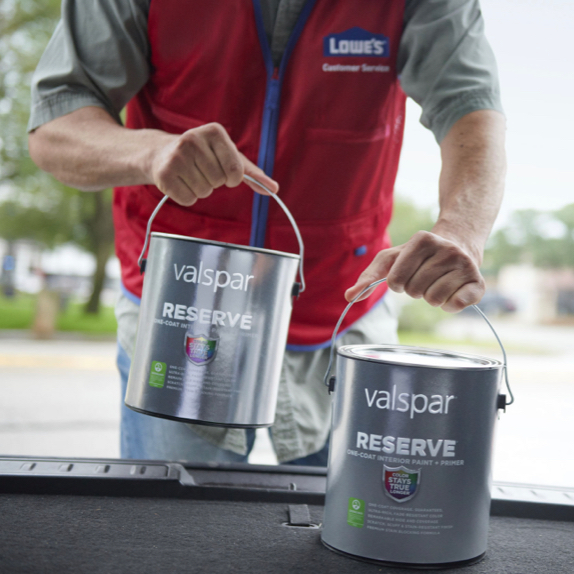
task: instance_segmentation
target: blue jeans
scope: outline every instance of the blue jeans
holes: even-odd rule
[[[247,454],[241,455],[213,445],[195,433],[190,427],[183,423],[141,414],[126,407],[123,401],[126,391],[131,360],[122,347],[118,345],[117,365],[120,373],[122,398],[121,411],[121,457],[129,459],[176,460],[192,462],[246,462],[255,442],[255,429],[247,429]],[[286,463],[292,465],[319,466],[327,466],[329,440],[321,451]]]

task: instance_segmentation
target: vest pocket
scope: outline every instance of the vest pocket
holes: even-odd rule
[[[354,130],[323,128],[307,128],[306,133],[306,138],[309,141],[353,144],[354,143],[365,143],[379,141],[388,138],[391,134],[391,127],[387,124],[371,130]]]
[[[151,106],[153,114],[161,123],[164,130],[169,132],[178,134],[204,125],[211,122],[178,113],[157,104],[152,104]],[[223,125],[228,133],[230,133],[230,126]]]

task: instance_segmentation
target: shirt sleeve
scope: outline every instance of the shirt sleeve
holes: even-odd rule
[[[502,110],[497,69],[494,55],[484,33],[484,24],[478,0],[407,0],[405,8],[405,23],[398,56],[398,66],[400,82],[404,92],[422,107],[421,123],[432,131],[439,144],[455,122],[470,112],[482,109]]]
[[[51,120],[86,106],[97,106],[103,108],[121,124],[120,113],[126,104],[146,83],[150,73],[150,49],[147,34],[147,20],[150,0],[62,0],[62,16],[32,78],[31,87],[32,102],[28,130],[30,131]]]

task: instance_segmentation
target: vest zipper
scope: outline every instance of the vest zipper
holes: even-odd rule
[[[307,0],[295,25],[287,44],[279,69],[273,67],[271,51],[265,32],[259,0],[253,0],[257,30],[262,50],[268,77],[267,81],[258,159],[257,164],[268,176],[272,177],[275,158],[279,111],[279,105],[281,94],[281,87],[287,62],[309,16],[316,0]],[[250,245],[258,247],[264,247],[267,222],[268,209],[270,198],[254,192]]]
[[[274,162],[280,91],[280,84],[278,71],[276,67],[273,76],[268,80],[263,115],[258,162],[258,166],[271,177],[273,172]],[[250,241],[250,245],[260,247],[264,246],[268,208],[270,198],[256,193],[254,197],[252,216],[252,225]]]

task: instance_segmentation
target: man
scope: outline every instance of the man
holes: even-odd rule
[[[115,186],[116,251],[122,265],[123,294],[117,306],[120,372],[125,380],[134,343],[141,281],[136,264],[148,216],[164,194],[171,198],[153,223],[156,230],[294,252],[297,246],[282,213],[249,182],[256,194],[247,194],[242,175],[248,174],[280,194],[300,226],[306,247],[305,265],[308,288],[294,306],[272,437],[279,462],[326,464],[330,405],[321,381],[326,365],[332,330],[346,303],[374,280],[388,276],[387,286],[453,313],[481,299],[485,285],[479,271],[483,249],[501,201],[504,171],[504,129],[494,60],[484,34],[477,0],[371,0],[362,2],[315,0],[278,0],[207,3],[165,0],[108,0],[97,2],[63,1],[63,18],[34,75],[30,152],[37,164],[67,184],[88,191]],[[432,129],[441,149],[442,167],[439,185],[440,214],[431,232],[418,232],[407,244],[391,247],[386,229],[391,216],[393,188],[402,141],[404,92],[423,106],[422,124]],[[122,456],[144,458],[186,458],[194,460],[245,460],[253,441],[254,433],[185,425],[135,414],[125,408],[122,417]],[[384,284],[348,312],[339,343],[396,341],[395,322],[384,295]],[[126,127],[121,125],[120,112],[127,103]]]

